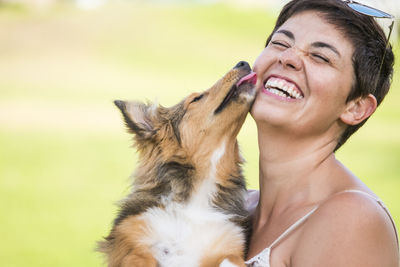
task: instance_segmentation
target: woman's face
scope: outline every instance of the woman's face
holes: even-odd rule
[[[317,135],[325,132],[337,123],[346,106],[346,100],[351,88],[353,80],[353,69],[352,64],[353,46],[340,31],[323,19],[319,12],[307,11],[298,14],[287,20],[274,34],[270,42],[255,61],[253,68],[258,77],[257,84],[258,95],[252,108],[251,113],[258,126],[264,123],[271,126],[283,127],[298,134]]]

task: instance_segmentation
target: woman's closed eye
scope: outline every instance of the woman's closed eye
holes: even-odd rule
[[[310,56],[315,62],[322,63],[331,63],[330,58],[325,55],[324,55],[319,52],[309,52],[303,51],[305,54]],[[292,47],[291,45],[284,41],[278,40],[273,40],[272,39],[271,44],[279,49],[283,49],[281,50],[287,49]]]
[[[329,57],[328,59],[327,57],[317,53],[310,53],[311,57],[318,62],[325,63],[330,63]]]
[[[272,44],[279,47],[284,48],[288,48],[292,47],[288,44],[282,41],[271,41],[271,45]]]

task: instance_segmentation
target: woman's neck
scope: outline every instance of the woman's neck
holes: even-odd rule
[[[333,150],[337,142],[332,138],[321,138],[318,140],[314,138],[293,138],[290,136],[281,135],[273,136],[264,134],[259,129],[259,147],[260,151],[259,168],[260,198],[258,210],[259,212],[258,216],[260,221],[266,221],[273,214],[279,214],[296,206],[302,205],[306,206],[318,202],[322,196],[327,194],[335,187],[329,177],[331,177],[330,172],[334,172],[340,164],[336,161]]]

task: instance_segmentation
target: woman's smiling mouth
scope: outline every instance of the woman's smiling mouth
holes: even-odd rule
[[[270,76],[264,83],[264,91],[265,91],[274,95],[275,95],[289,99],[298,100],[304,98],[304,95],[300,89],[293,83],[285,79],[280,78],[275,76]]]

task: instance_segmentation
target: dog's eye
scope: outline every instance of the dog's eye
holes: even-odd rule
[[[204,95],[203,93],[202,95],[200,95],[194,98],[190,103],[191,105],[191,103],[199,101]]]

